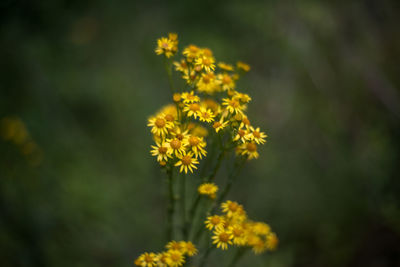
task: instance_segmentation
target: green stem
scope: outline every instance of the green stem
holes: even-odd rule
[[[168,241],[172,240],[174,235],[173,230],[173,218],[175,202],[175,197],[173,193],[173,166],[171,166],[167,169],[167,173],[168,193],[168,198],[169,200],[167,210],[167,239]]]
[[[246,161],[246,159],[242,159],[242,161],[236,161],[233,168],[228,177],[227,182],[224,189],[220,195],[217,202],[219,204],[221,203],[229,192],[236,178],[240,172]]]
[[[169,86],[172,94],[174,94],[175,91],[173,83],[172,74],[172,69],[171,60],[168,60],[166,57],[165,60],[165,68],[167,73]]]
[[[207,249],[203,255],[203,257],[201,258],[199,267],[203,267],[206,262],[207,259],[210,253],[213,249],[214,247],[211,245],[209,245]]]
[[[196,199],[195,199],[189,212],[189,217],[187,222],[187,226],[188,235],[191,231],[191,230],[196,213],[198,206],[201,200],[201,198],[200,194],[197,194]]]
[[[182,174],[180,178],[181,182],[180,187],[180,203],[181,215],[182,233],[185,241],[186,239],[187,241],[188,233],[186,225],[186,198],[185,194],[186,190],[186,179],[185,175]]]

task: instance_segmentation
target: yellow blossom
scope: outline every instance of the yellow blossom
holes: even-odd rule
[[[212,199],[214,199],[218,190],[218,186],[216,184],[212,183],[202,183],[198,188],[198,190],[199,194],[203,195],[207,195],[208,196]]]
[[[217,227],[214,231],[212,238],[213,240],[213,244],[216,244],[217,248],[222,248],[220,249],[224,250],[228,249],[228,245],[232,245],[232,241],[233,237],[232,233],[229,229],[222,227]]]
[[[193,169],[197,169],[198,168],[194,165],[197,164],[199,164],[198,160],[194,157],[192,152],[183,152],[182,154],[178,154],[177,156],[180,160],[174,165],[176,166],[180,166],[180,172],[183,172],[187,173],[189,168],[189,171],[193,173]]]

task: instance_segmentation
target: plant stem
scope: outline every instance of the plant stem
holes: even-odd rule
[[[201,200],[201,197],[198,193],[195,199],[189,212],[189,216],[186,227],[187,227],[188,235],[191,231],[191,229],[193,224],[194,218],[196,214],[197,208]]]
[[[210,244],[207,248],[207,249],[204,254],[200,261],[199,267],[203,267],[210,253],[213,249],[214,247],[211,245]]]
[[[188,230],[186,226],[186,198],[185,194],[186,190],[186,178],[184,174],[180,175],[180,200],[181,218],[181,222],[182,232],[184,240],[187,240],[188,236]]]
[[[217,202],[218,204],[221,203],[229,192],[236,178],[240,172],[246,161],[244,158],[243,160],[238,162],[238,161],[235,162],[234,167],[230,173],[228,177],[227,182],[224,189],[220,195]]]
[[[172,96],[173,95],[175,91],[173,83],[172,74],[171,64],[171,60],[169,60],[165,57],[164,59],[165,67],[167,73],[169,86],[171,91]]]
[[[175,202],[175,197],[173,193],[173,166],[169,166],[169,168],[167,168],[167,173],[168,193],[168,198],[169,200],[167,210],[167,239],[168,241],[172,240],[174,235],[173,230],[173,218]]]

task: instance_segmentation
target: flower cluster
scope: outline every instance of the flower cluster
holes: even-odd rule
[[[185,257],[187,256],[191,257],[197,254],[197,249],[193,243],[189,241],[170,241],[166,246],[167,250],[159,253],[154,253],[152,252],[148,253],[146,252],[142,254],[135,260],[134,264],[138,266],[145,267],[152,267],[156,266],[165,267],[169,266],[174,267],[178,267],[183,265],[186,261]]]
[[[216,244],[217,248],[224,250],[228,249],[228,245],[235,245],[241,247],[251,247],[254,253],[257,254],[261,253],[267,250],[274,250],[278,244],[278,240],[276,234],[272,232],[268,224],[261,222],[256,222],[249,220],[243,206],[235,202],[229,200],[221,204],[221,208],[223,212],[223,215],[215,215],[209,216],[205,222],[206,228],[213,231],[213,243]]]
[[[266,142],[267,135],[258,128],[252,126],[246,114],[247,106],[251,99],[248,94],[240,92],[236,87],[237,82],[241,75],[250,70],[249,66],[242,62],[237,62],[237,67],[221,62],[217,62],[211,50],[207,48],[201,48],[194,45],[190,45],[184,48],[181,60],[173,62],[175,69],[184,81],[184,85],[179,90],[172,88],[174,92],[173,97],[174,104],[167,105],[149,119],[148,124],[151,129],[155,143],[152,147],[151,154],[156,157],[158,162],[164,167],[168,162],[179,168],[180,172],[193,172],[193,169],[197,169],[200,160],[207,155],[206,147],[208,135],[219,135],[220,139],[226,140],[223,149],[235,149],[237,155],[251,159],[258,158],[257,146]],[[166,59],[176,54],[178,41],[176,34],[169,34],[169,37],[161,37],[157,43],[156,53],[165,55]]]

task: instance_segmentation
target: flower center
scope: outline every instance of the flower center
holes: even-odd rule
[[[260,138],[260,132],[258,131],[254,131],[253,133],[254,137],[259,138]]]
[[[239,102],[233,99],[229,102],[230,106],[232,106],[234,108],[238,108],[239,106]]]
[[[238,204],[234,203],[230,203],[228,208],[229,208],[230,211],[235,212],[238,208]]]
[[[172,253],[170,256],[171,260],[174,262],[178,262],[180,259],[181,258],[179,254],[177,253]]]
[[[203,118],[207,119],[210,118],[210,114],[207,112],[203,112],[202,114]]]
[[[217,128],[223,125],[219,122],[214,122],[213,127],[213,128]]]
[[[175,140],[172,140],[170,144],[171,148],[175,149],[179,149],[181,146],[181,142],[177,139],[173,139]]]
[[[196,146],[198,145],[200,141],[199,138],[195,137],[197,136],[192,136],[189,138],[189,142],[191,146]]]
[[[156,127],[158,128],[162,128],[164,127],[166,123],[164,119],[160,118],[157,118],[155,122]]]
[[[229,234],[228,234],[224,232],[224,233],[219,234],[219,237],[220,241],[225,243],[229,241]]]
[[[190,155],[187,155],[183,156],[181,160],[183,165],[190,165],[192,161],[192,159]]]
[[[214,225],[216,225],[220,223],[220,219],[217,217],[212,217],[211,219],[211,223]]]
[[[203,79],[203,83],[204,83],[208,84],[210,81],[210,77],[206,76],[204,76]]]
[[[241,129],[238,131],[239,136],[242,137],[245,135],[245,131]]]
[[[190,105],[189,108],[190,110],[194,111],[198,111],[200,108],[200,106],[196,103],[194,103]]]
[[[252,143],[248,143],[246,147],[247,147],[247,150],[251,152],[255,152],[257,149],[257,148],[256,144]]]
[[[234,228],[233,230],[233,234],[237,237],[241,236],[243,232],[243,230],[238,228]]]
[[[207,66],[210,65],[211,62],[210,61],[208,58],[204,58],[203,60],[203,64]]]
[[[222,82],[225,84],[227,84],[231,83],[232,80],[231,79],[228,75],[225,75],[223,78]]]
[[[165,116],[165,120],[170,121],[170,122],[174,120],[174,117],[170,114],[168,114]]]
[[[176,134],[176,138],[180,140],[183,140],[184,138],[185,137],[181,134]]]
[[[153,262],[153,257],[149,255],[145,255],[144,260],[146,261],[144,262],[151,263]]]
[[[246,118],[243,118],[242,122],[246,125],[250,125],[250,121]]]
[[[166,147],[162,147],[162,146],[158,148],[159,153],[161,154],[165,154],[167,152],[167,148]]]

